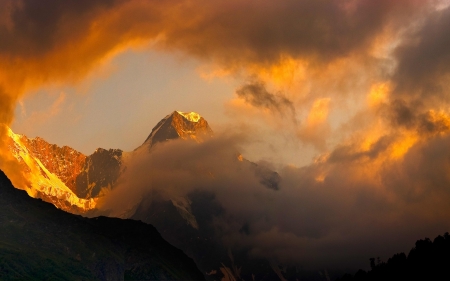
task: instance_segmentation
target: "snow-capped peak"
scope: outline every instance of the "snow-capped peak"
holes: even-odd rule
[[[188,120],[192,122],[198,122],[201,118],[201,117],[198,113],[194,112],[188,112],[190,113],[185,112],[177,111],[176,112],[181,115]]]
[[[151,147],[158,142],[164,142],[171,139],[192,139],[196,141],[201,141],[206,136],[212,136],[212,132],[206,120],[197,113],[195,112],[189,112],[173,111],[172,113],[164,118],[154,127],[144,143]]]

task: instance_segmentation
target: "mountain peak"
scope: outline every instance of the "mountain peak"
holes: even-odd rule
[[[211,136],[213,132],[205,119],[195,112],[187,112],[175,111],[161,120],[152,130],[150,134],[143,144],[147,144],[151,147],[158,142],[162,142],[173,139],[192,139],[199,142],[205,136]]]
[[[188,120],[192,122],[200,122],[198,121],[202,118],[199,113],[193,112],[186,113],[188,112],[174,111],[177,113],[182,116]]]

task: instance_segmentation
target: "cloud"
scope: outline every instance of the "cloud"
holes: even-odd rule
[[[306,268],[326,268],[367,267],[369,256],[387,257],[398,251],[407,251],[417,238],[443,233],[450,227],[448,201],[450,197],[448,172],[450,152],[447,144],[450,138],[447,130],[443,134],[428,135],[426,141],[416,142],[400,157],[390,157],[396,143],[404,136],[390,135],[381,137],[365,151],[355,149],[359,141],[346,147],[339,146],[321,160],[303,167],[284,166],[280,171],[281,179],[278,190],[270,189],[263,185],[250,167],[236,159],[236,152],[246,139],[239,136],[217,134],[216,137],[199,144],[194,142],[172,141],[162,144],[150,153],[146,151],[127,163],[127,170],[119,180],[119,185],[104,200],[102,208],[126,216],[132,214],[136,205],[143,201],[148,204],[183,197],[189,197],[201,191],[212,195],[207,197],[223,211],[213,214],[217,239],[235,250],[248,249],[251,258],[265,258],[287,264],[296,264]]]
[[[44,109],[44,111],[37,112],[37,111],[32,112],[29,117],[24,120],[25,126],[33,126],[31,127],[42,125],[51,118],[56,116],[60,114],[61,110],[64,105],[66,99],[66,95],[63,91],[59,95],[48,108]],[[25,107],[21,104],[23,112],[25,112]]]
[[[218,63],[224,68],[245,68],[250,65],[259,65],[269,67],[289,58],[325,63],[345,57],[358,50],[365,51],[377,35],[381,33],[388,24],[401,18],[412,16],[414,11],[420,11],[427,1],[415,1],[411,0],[393,1],[383,0],[376,3],[368,0],[339,2],[324,0],[275,3],[271,1],[248,2],[236,1],[192,1],[175,0],[168,2],[135,0],[126,2],[110,0],[96,1],[43,1],[30,0],[18,2],[2,0],[2,6],[6,7],[0,27],[0,36],[4,39],[0,45],[0,60],[8,71],[1,71],[1,76],[15,79],[2,79],[2,83],[29,87],[43,83],[66,82],[76,82],[110,56],[127,47],[155,40],[153,47],[168,51],[180,51],[189,55]]]
[[[368,0],[359,1],[353,0],[343,1],[317,0],[277,2],[266,0],[256,2],[250,1],[188,1],[182,0],[162,1],[117,1],[113,0],[91,1],[84,0],[80,1],[30,0],[20,1],[1,0],[2,10],[0,25],[0,64],[0,82],[2,103],[8,102],[10,109],[2,115],[1,123],[10,124],[13,117],[13,110],[18,100],[31,89],[47,84],[60,83],[76,83],[125,48],[146,46],[168,52],[177,52],[215,64],[227,73],[238,74],[241,70],[246,75],[276,74],[273,79],[293,79],[291,74],[300,68],[316,75],[337,61],[359,54],[367,57],[370,50],[386,29],[401,26],[402,19],[406,21],[421,13],[428,5],[428,1],[406,0],[397,1],[383,0],[375,2]],[[278,106],[287,103],[283,98],[274,98]],[[330,87],[334,87],[343,81],[334,81]],[[311,86],[320,85],[322,80]],[[292,93],[297,96],[304,93]]]
[[[240,87],[236,91],[237,97],[244,99],[248,103],[256,107],[268,109],[274,113],[279,114],[283,116],[288,115],[295,123],[295,109],[293,104],[290,100],[283,96],[279,93],[274,94],[269,92],[266,88],[265,84],[260,81],[254,81],[246,84]]]
[[[330,98],[322,98],[315,101],[309,113],[305,123],[299,128],[297,134],[300,140],[308,144],[312,144],[318,149],[323,151],[326,147],[326,140],[331,130],[327,120],[329,110],[329,106]]]
[[[423,19],[423,23],[416,27],[396,49],[395,54],[398,61],[398,65],[393,79],[397,85],[396,94],[403,96],[409,96],[419,98],[425,103],[438,101],[448,103],[448,99],[446,93],[449,91],[448,84],[450,72],[450,52],[447,47],[450,43],[450,8],[434,11]]]
[[[381,32],[388,22],[403,16],[417,9],[421,2],[417,1],[379,1],[375,3],[371,1],[347,1],[341,2],[321,0],[319,1],[308,1],[276,3],[271,1],[249,2],[236,1],[202,2],[203,8],[187,4],[181,7],[195,16],[185,22],[182,28],[174,28],[170,27],[166,29],[164,45],[173,48],[184,49],[193,54],[202,57],[215,58],[226,64],[243,61],[261,63],[271,63],[279,61],[284,54],[295,58],[304,57],[314,57],[319,61],[326,61],[345,56],[357,49],[366,48],[377,34]],[[185,20],[180,11],[176,11],[179,19]]]

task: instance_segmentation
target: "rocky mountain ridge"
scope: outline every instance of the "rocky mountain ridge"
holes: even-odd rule
[[[67,146],[60,147],[55,144],[51,144],[39,137],[30,139],[23,135],[20,135],[20,139],[24,145],[28,148],[29,152],[35,157],[40,160],[42,164],[46,167],[48,171],[56,175],[68,188],[74,192],[76,192],[76,179],[82,170],[86,160],[86,156],[72,148]]]
[[[20,172],[29,182],[29,186],[18,186],[18,188],[25,190],[29,196],[36,198],[40,198],[45,201],[53,204],[57,207],[72,213],[81,214],[95,208],[98,199],[92,198],[86,199],[78,197],[74,191],[67,186],[64,180],[74,188],[73,181],[80,169],[81,164],[79,160],[85,159],[84,155],[68,147],[60,147],[50,144],[39,138],[29,139],[22,135],[15,134],[9,129],[8,134],[7,145],[10,153],[18,162],[22,169]]]
[[[212,136],[212,131],[206,120],[197,113],[193,112],[186,113],[175,111],[161,120],[153,129],[143,144],[132,152],[124,152],[119,149],[107,149],[99,148],[92,154],[87,156],[68,146],[59,147],[55,144],[51,144],[39,137],[30,139],[23,135],[16,134],[9,129],[9,151],[16,158],[23,168],[22,172],[25,178],[29,179],[31,186],[21,187],[31,196],[52,203],[59,208],[74,214],[86,214],[95,209],[99,197],[112,190],[121,173],[126,167],[126,158],[132,157],[136,153],[142,153],[142,150],[149,150],[158,143],[173,139],[190,139],[200,142],[206,137]]]

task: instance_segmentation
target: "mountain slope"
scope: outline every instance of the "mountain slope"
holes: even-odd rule
[[[59,208],[72,213],[80,214],[95,208],[97,200],[92,198],[88,199],[79,198],[63,181],[64,180],[70,184],[80,171],[81,161],[84,156],[69,148],[60,148],[54,145],[50,145],[41,139],[28,139],[24,136],[16,134],[9,130],[8,133],[9,139],[7,140],[10,153],[14,156],[22,167],[22,175],[27,178],[30,184],[29,186],[19,186],[18,188],[26,190],[31,197],[40,198],[55,205]],[[65,159],[64,155],[68,155]],[[74,172],[71,175],[70,171]],[[62,154],[58,153],[65,152]]]
[[[194,112],[186,113],[178,111],[174,111],[172,114],[168,115],[159,122],[152,130],[150,134],[143,144],[152,147],[157,143],[172,139],[192,139],[200,142],[202,138],[212,136],[213,133],[206,120],[197,113]]]
[[[162,239],[153,226],[136,221],[101,217],[92,219],[85,218],[60,211],[50,204],[29,197],[22,191],[15,189],[7,177],[0,170],[0,222],[2,226],[0,230],[0,280],[145,280],[200,280],[205,279],[191,259]]]
[[[77,177],[80,173],[86,160],[86,156],[70,147],[66,146],[60,147],[54,144],[50,144],[40,137],[30,139],[22,135],[19,135],[21,141],[28,149],[31,154],[38,159],[46,168],[49,172],[55,174],[68,188],[74,192],[76,192],[75,183]]]

